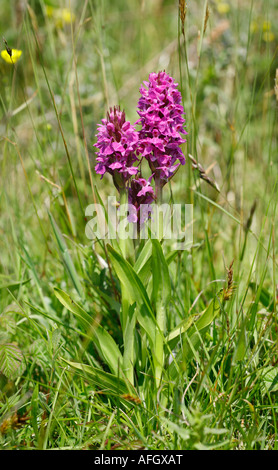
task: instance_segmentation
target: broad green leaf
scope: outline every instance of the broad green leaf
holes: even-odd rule
[[[166,261],[168,265],[168,267],[177,256],[179,252],[179,250],[175,250],[175,251],[168,253],[165,257]]]
[[[141,270],[142,270],[146,263],[151,257],[152,253],[152,246],[151,241],[152,240],[148,239],[138,257],[134,265],[134,269],[137,274],[139,274]]]
[[[134,269],[140,278],[143,284],[145,285],[151,276],[152,254],[153,248],[152,244],[151,239],[148,239],[139,256],[134,265]],[[178,250],[170,252],[165,258],[168,267],[178,254]]]
[[[150,239],[148,239],[139,256],[135,263],[134,268],[135,271],[139,277],[145,287],[146,287],[150,279],[151,275],[152,252],[152,244]]]
[[[197,318],[197,315],[192,315],[190,316],[184,320],[170,332],[166,339],[167,342],[169,343],[173,343],[173,340],[178,340],[181,336],[184,333],[188,330]]]
[[[88,380],[98,387],[103,391],[107,391],[117,396],[123,395],[131,393],[131,390],[127,383],[121,378],[119,376],[106,372],[101,369],[88,365],[80,363],[72,362],[62,358],[62,361],[67,363],[70,367],[74,369]],[[132,390],[134,392],[133,387]]]
[[[157,387],[159,386],[164,365],[164,338],[166,323],[166,313],[171,293],[171,285],[167,262],[166,261],[160,244],[158,240],[152,238],[152,297],[155,307],[157,325],[155,347],[153,357],[155,368],[155,375]]]
[[[55,287],[54,289],[54,293],[55,295],[62,304],[63,305],[69,310],[73,313],[78,320],[79,324],[86,330],[91,327],[92,324],[94,320],[93,319],[82,307],[78,304],[66,293],[60,289]]]
[[[109,306],[109,311],[114,310],[119,314],[120,310],[121,307],[120,302],[116,301],[115,298],[105,293],[101,290],[97,288],[95,289],[98,294],[100,299],[104,301],[103,303],[107,305],[108,302]]]
[[[152,238],[152,264],[153,286],[153,292],[152,297],[155,304],[159,303],[166,307],[169,301],[171,293],[171,286],[169,273],[168,266],[166,261],[160,244],[158,240]]]
[[[107,245],[113,267],[122,284],[124,284],[126,289],[125,293],[128,297],[129,304],[132,305],[135,301],[138,308],[137,317],[140,324],[146,332],[151,343],[154,343],[155,337],[155,329],[156,325],[150,300],[141,280],[132,267],[120,254],[113,249],[111,245]]]
[[[55,287],[54,291],[57,298],[67,309],[73,313],[82,327],[88,332],[102,357],[106,362],[110,369],[114,373],[118,373],[119,367],[121,367],[122,361],[122,356],[117,345],[111,335],[96,321],[94,317],[90,315],[67,294],[63,291]]]
[[[12,291],[17,288],[21,287],[23,285],[28,284],[26,283],[30,282],[31,278],[23,281],[13,281],[0,285],[0,290],[7,289],[11,290]]]
[[[266,389],[270,392],[274,392],[278,390],[278,367],[271,366],[267,366],[269,367],[266,367],[263,376],[263,380],[265,384]]]
[[[223,290],[221,289],[216,295],[214,299],[210,302],[209,306],[204,311],[196,323],[196,328],[200,331],[209,326],[214,319],[219,313],[220,312],[223,300]]]

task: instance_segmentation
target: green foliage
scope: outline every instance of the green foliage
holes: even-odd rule
[[[90,339],[94,342],[104,360],[107,364],[112,372],[115,374],[119,373],[122,363],[122,356],[117,345],[111,336],[100,324],[94,317],[93,315],[91,316],[65,293],[61,290],[55,289],[55,294],[59,300],[68,310],[72,312],[77,319],[77,323],[79,323],[84,330],[88,337]]]
[[[25,369],[23,361],[23,357],[22,353],[19,348],[15,345],[11,343],[4,344],[0,344],[0,371],[9,379],[14,379],[17,377],[21,376]]]
[[[159,0],[140,2],[134,0],[70,2],[71,22],[67,22],[61,11],[51,12],[47,6],[65,8],[65,2],[31,1],[22,10],[16,2],[2,1],[1,31],[9,47],[19,47],[23,54],[14,66],[0,59],[0,354],[0,449],[207,449],[264,450],[277,449],[277,395],[278,391],[277,348],[277,206],[277,88],[275,84],[277,49],[277,2],[224,2],[187,2],[183,35],[177,2]],[[139,96],[139,86],[150,72],[165,69],[178,81],[186,112],[188,141],[183,150],[188,159],[162,194],[165,202],[192,203],[194,207],[194,244],[187,251],[172,250],[171,243],[151,239],[124,246],[116,240],[88,240],[84,231],[88,222],[87,206],[96,202],[106,207],[107,196],[115,195],[110,178],[99,179],[95,174],[94,134],[108,107],[119,103],[133,123],[137,118],[135,105]],[[204,171],[192,164],[189,153]],[[207,184],[209,178],[217,184]]]

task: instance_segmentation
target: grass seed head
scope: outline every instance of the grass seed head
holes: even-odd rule
[[[182,32],[184,36],[184,26],[186,15],[187,9],[187,5],[185,0],[179,0],[179,6],[180,16],[182,27]]]

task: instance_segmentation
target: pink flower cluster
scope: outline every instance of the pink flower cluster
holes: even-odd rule
[[[183,116],[184,110],[181,101],[181,94],[177,88],[178,84],[166,72],[150,73],[148,82],[144,82],[146,89],[142,86],[140,90],[141,96],[138,103],[138,113],[140,117],[141,131],[139,133],[139,138],[141,155],[147,159],[152,172],[161,179],[166,180],[173,175],[179,165],[185,163],[185,158],[179,146],[187,141],[180,134],[187,134],[184,128],[185,120]]]
[[[111,174],[114,178],[114,182],[118,190],[125,188],[126,184],[130,177],[138,172],[138,167],[132,166],[138,159],[136,155],[139,137],[137,132],[130,122],[125,120],[125,112],[121,111],[119,107],[115,107],[107,113],[107,119],[103,119],[101,124],[98,128],[97,141],[95,145],[99,150],[97,153],[97,164],[95,168],[96,173],[103,175],[107,172]]]
[[[144,82],[145,87],[141,85],[140,92],[141,96],[138,102],[138,111],[139,119],[133,126],[125,117],[125,113],[118,107],[111,108],[106,117],[98,127],[97,140],[94,146],[98,149],[97,154],[95,171],[102,176],[106,173],[112,174],[114,184],[119,191],[128,190],[129,202],[135,206],[137,213],[141,204],[149,204],[154,200],[158,191],[158,185],[161,189],[173,175],[181,164],[185,164],[185,158],[180,146],[187,141],[182,135],[188,134],[185,130],[184,107],[183,109],[181,94],[178,89],[178,84],[165,72],[150,73],[148,82]],[[148,161],[151,172],[150,178],[146,181],[141,174],[141,164],[144,158]],[[153,178],[155,185],[155,192],[150,182]],[[141,125],[140,131],[135,129],[135,125]]]

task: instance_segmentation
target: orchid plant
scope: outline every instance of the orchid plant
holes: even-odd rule
[[[140,89],[140,98],[138,102],[138,111],[139,119],[133,124],[126,120],[125,112],[121,110],[119,106],[115,106],[108,111],[107,116],[98,127],[96,146],[97,152],[95,171],[103,177],[107,173],[112,176],[113,183],[120,195],[120,202],[127,201],[135,210],[129,214],[129,222],[137,224],[137,230],[149,216],[140,210],[143,204],[160,203],[162,195],[162,188],[173,176],[181,165],[185,165],[185,158],[180,145],[186,142],[185,120],[181,94],[178,89],[178,84],[164,71],[157,73],[150,73],[148,81],[144,82]],[[153,325],[148,326],[148,322],[153,320],[140,317],[145,329],[154,331],[153,335],[149,336],[149,340],[152,345],[157,385],[160,381],[163,364],[163,348],[166,320],[166,310],[167,294],[161,296],[154,280],[156,291],[154,295],[156,306]],[[125,351],[123,361],[123,369],[126,377],[133,383],[134,344],[134,315],[130,313],[131,304],[130,293],[128,289],[125,274],[121,279],[121,293],[122,301],[121,322],[123,331]],[[144,160],[148,163],[150,174],[146,180],[143,176],[142,165]],[[126,245],[124,240],[121,244],[122,263],[125,263],[126,251]],[[111,256],[115,257],[114,261],[117,265],[117,253],[112,251]],[[155,249],[159,251],[162,247],[156,245]],[[149,311],[149,317],[154,314]],[[140,130],[135,130],[138,125]],[[166,278],[168,273],[166,268]]]
[[[118,237],[113,236],[101,245],[107,261],[100,257],[108,270],[114,293],[104,299],[117,313],[121,334],[117,341],[97,317],[89,314],[62,291],[55,291],[59,301],[75,315],[83,328],[93,332],[93,341],[99,356],[105,365],[104,369],[96,364],[89,365],[65,361],[69,366],[82,373],[98,387],[112,392],[115,397],[123,403],[145,403],[150,388],[156,391],[157,403],[150,404],[162,413],[168,406],[167,383],[176,384],[179,380],[180,371],[185,369],[195,353],[202,344],[202,337],[223,307],[223,303],[230,299],[232,283],[227,291],[220,290],[197,319],[186,316],[177,324],[171,313],[175,302],[170,264],[179,254],[179,247],[166,254],[162,238],[148,231],[149,238],[141,240],[130,249],[130,241],[118,233]],[[133,208],[126,220],[134,227],[145,227],[149,213],[141,210],[143,205],[154,207],[162,202],[162,190],[186,160],[181,147],[186,141],[184,110],[178,85],[166,72],[150,73],[149,80],[141,85],[137,111],[140,118],[133,124],[127,120],[125,113],[119,106],[112,107],[97,128],[95,172],[102,178],[107,174],[111,176],[114,185],[120,196],[120,204],[117,209],[122,214],[122,202],[128,202]],[[140,409],[136,417],[140,420]],[[148,176],[142,173],[147,170]]]
[[[141,204],[149,203],[155,200],[160,201],[162,188],[176,172],[180,165],[184,165],[186,161],[180,146],[187,141],[181,134],[186,135],[184,111],[181,94],[178,89],[178,84],[165,71],[157,73],[150,73],[149,80],[140,87],[140,98],[138,102],[138,121],[133,125],[126,119],[125,112],[120,110],[120,107],[116,106],[107,113],[107,118],[102,120],[102,124],[98,128],[96,147],[98,149],[97,154],[95,171],[102,176],[106,173],[112,175],[114,185],[120,193],[127,191],[129,202],[135,206],[138,215]],[[141,167],[143,159],[147,160],[151,173],[147,180],[142,177]],[[136,124],[140,126],[140,131],[135,129]]]

